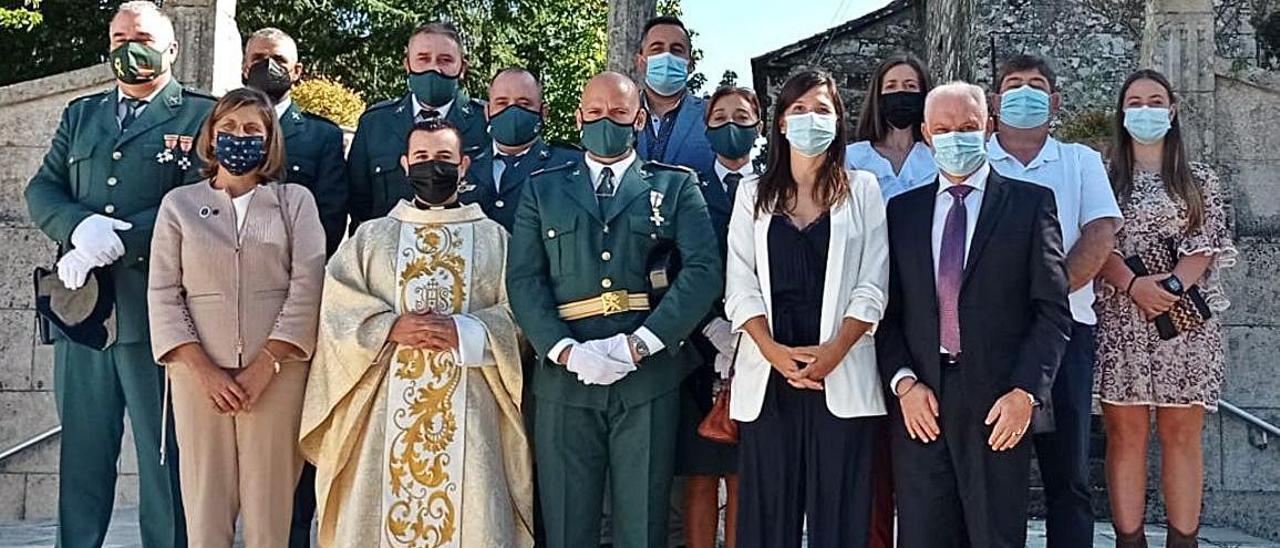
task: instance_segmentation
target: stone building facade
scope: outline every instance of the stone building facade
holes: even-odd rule
[[[1184,103],[1181,115],[1193,158],[1213,164],[1230,192],[1239,263],[1225,272],[1233,307],[1222,316],[1229,343],[1225,400],[1274,424],[1280,423],[1280,377],[1275,374],[1275,356],[1280,355],[1280,200],[1280,104],[1280,73],[1273,72],[1280,41],[1280,3],[1275,0],[895,0],[880,10],[753,59],[754,86],[762,98],[775,96],[785,79],[803,66],[819,66],[836,74],[848,112],[857,114],[871,72],[886,55],[907,50],[926,61],[936,82],[961,78],[990,88],[1000,61],[1023,51],[1049,57],[1057,70],[1064,108],[1056,120],[1058,134],[1105,144],[1119,86],[1130,71],[1149,66],[1166,72]],[[1280,540],[1276,508],[1280,503],[1280,447],[1231,412],[1207,416],[1204,436],[1206,472],[1205,522],[1238,527],[1273,540]],[[1100,517],[1107,513],[1101,465],[1102,432],[1095,436],[1095,501]],[[1152,496],[1150,518],[1162,520],[1161,500]],[[1274,20],[1276,38],[1254,29]],[[1149,486],[1157,486],[1158,459],[1153,459]]]

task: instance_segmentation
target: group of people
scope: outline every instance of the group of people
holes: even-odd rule
[[[72,294],[90,285],[113,299],[112,338],[105,345],[64,324],[55,341],[55,380],[63,427],[58,540],[63,547],[101,546],[111,514],[123,416],[128,413],[138,454],[140,521],[144,547],[231,546],[238,526],[247,547],[308,546],[314,517],[321,546],[597,546],[606,512],[615,547],[666,546],[673,477],[683,477],[684,543],[693,548],[716,546],[723,480],[726,547],[907,547],[1023,547],[1033,451],[1045,486],[1051,548],[1091,546],[1093,531],[1088,465],[1091,405],[1100,400],[1107,433],[1106,475],[1118,547],[1142,547],[1147,447],[1152,410],[1159,434],[1170,547],[1195,547],[1201,502],[1203,412],[1215,410],[1223,377],[1220,271],[1235,259],[1221,189],[1212,170],[1185,157],[1177,96],[1159,72],[1138,70],[1119,89],[1109,169],[1099,152],[1049,135],[1061,99],[1051,64],[1030,54],[1007,59],[991,92],[961,81],[933,87],[926,67],[910,56],[889,58],[875,71],[853,133],[833,76],[802,69],[782,86],[767,117],[752,90],[726,86],[704,100],[685,91],[693,60],[689,33],[677,18],[648,21],[634,61],[643,83],[609,71],[587,81],[575,117],[582,145],[547,143],[540,134],[547,112],[537,75],[516,66],[496,73],[486,102],[466,96],[467,56],[457,30],[447,23],[425,23],[406,42],[407,94],[368,108],[346,153],[339,127],[292,104],[289,91],[304,73],[293,38],[275,28],[254,32],[245,44],[243,87],[216,98],[180,86],[170,72],[178,50],[171,22],[149,1],[122,4],[109,26],[116,88],[72,101],[25,196],[33,222],[59,245],[57,279]],[[698,434],[719,406],[739,426],[736,445]]]

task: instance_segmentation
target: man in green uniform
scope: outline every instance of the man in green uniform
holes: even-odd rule
[[[460,199],[465,203],[478,203],[488,217],[496,221],[510,232],[513,226],[515,215],[525,180],[535,171],[572,162],[582,157],[581,151],[558,145],[549,145],[542,140],[539,134],[548,110],[542,99],[542,86],[532,73],[522,68],[509,68],[497,73],[489,88],[489,98],[486,110],[493,144],[475,155],[467,175],[467,184],[460,191]]]
[[[384,101],[369,108],[361,117],[348,156],[349,205],[351,221],[349,229],[352,234],[360,222],[386,215],[399,200],[412,198],[413,193],[399,161],[406,151],[406,137],[416,121],[442,116],[463,135],[463,153],[473,157],[490,146],[483,101],[468,97],[458,84],[465,78],[468,65],[458,32],[450,23],[433,22],[419,26],[408,40],[405,62],[410,93],[401,98]]]
[[[701,360],[686,341],[722,290],[723,270],[717,243],[695,173],[687,168],[638,161],[634,148],[635,134],[646,123],[636,84],[621,74],[604,72],[587,83],[577,116],[587,154],[585,159],[532,174],[518,209],[508,259],[508,292],[515,317],[540,357],[534,376],[536,402],[535,445],[539,488],[548,547],[590,547],[598,542],[605,480],[611,484],[614,545],[623,548],[666,546],[669,492],[673,469],[681,381]],[[659,303],[651,302],[649,264],[654,251],[670,245],[679,251],[684,266]]]
[[[171,21],[150,2],[129,2],[121,6],[110,25],[110,63],[119,84],[112,90],[76,99],[65,110],[50,149],[24,193],[33,222],[65,251],[58,263],[59,277],[70,290],[82,286],[91,269],[104,269],[109,274],[116,305],[117,342],[102,351],[79,345],[59,335],[55,343],[55,388],[63,431],[61,436],[58,545],[62,547],[101,546],[112,514],[124,415],[127,410],[136,446],[139,477],[139,518],[143,547],[186,546],[172,434],[162,449],[163,372],[152,360],[146,303],[151,235],[160,200],[167,190],[198,179],[200,167],[193,141],[214,103],[211,97],[184,89],[169,71],[178,50]]]
[[[331,256],[344,236],[347,216],[347,189],[342,130],[328,118],[301,111],[291,99],[291,89],[303,73],[295,40],[283,31],[268,27],[252,33],[245,46],[242,77],[246,86],[261,90],[272,99],[285,139],[286,160],[284,182],[299,184],[312,191],[325,232],[327,254]]]

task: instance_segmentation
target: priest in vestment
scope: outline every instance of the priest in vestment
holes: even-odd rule
[[[320,547],[415,546],[476,548],[532,546],[532,463],[520,409],[522,382],[517,333],[504,287],[507,234],[498,223],[486,218],[478,205],[459,205],[456,198],[469,161],[461,152],[461,135],[446,122],[434,119],[417,124],[408,136],[408,150],[401,162],[416,193],[413,201],[401,201],[386,217],[364,223],[339,249],[327,267],[317,349],[307,386],[301,437],[302,452],[317,467],[316,488]]]

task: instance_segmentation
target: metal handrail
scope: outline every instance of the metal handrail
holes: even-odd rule
[[[1257,416],[1244,410],[1239,407],[1224,400],[1219,400],[1219,405],[1220,409],[1224,410],[1251,425],[1250,434],[1250,442],[1259,449],[1266,449],[1269,445],[1269,435],[1272,436],[1280,437],[1280,427],[1276,426]],[[1256,431],[1257,435],[1253,435]]]
[[[42,433],[38,434],[27,440],[22,442],[15,446],[0,453],[0,463],[8,459],[43,441],[61,433],[62,427],[58,425]]]

